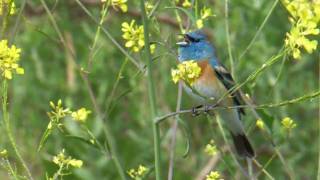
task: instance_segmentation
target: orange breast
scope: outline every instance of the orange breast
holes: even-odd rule
[[[207,85],[211,85],[217,83],[217,80],[216,75],[208,60],[202,60],[204,61],[199,61],[198,64],[201,68],[201,72],[200,76],[197,81],[201,81],[201,83],[205,83]]]

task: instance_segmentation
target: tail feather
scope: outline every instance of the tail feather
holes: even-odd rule
[[[235,135],[231,133],[231,134],[235,147],[236,150],[239,155],[239,156],[244,157],[253,158],[255,155],[255,153],[248,139],[245,134],[237,134]]]

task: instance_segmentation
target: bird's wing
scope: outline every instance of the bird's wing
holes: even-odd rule
[[[218,78],[222,83],[228,91],[233,87],[234,87],[235,83],[233,79],[231,74],[228,72],[224,66],[219,64],[220,65],[213,66],[213,68],[215,72],[216,73]],[[243,101],[244,102],[240,93],[239,90],[237,90],[231,94],[234,102],[236,106],[243,105]],[[245,113],[244,108],[238,108],[239,113],[245,115]]]

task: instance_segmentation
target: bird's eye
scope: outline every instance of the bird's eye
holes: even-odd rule
[[[185,35],[185,39],[190,42],[199,42],[200,40],[192,37],[188,35]]]

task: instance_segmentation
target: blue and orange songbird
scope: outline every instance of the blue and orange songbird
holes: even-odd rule
[[[234,91],[231,95],[229,91],[235,84],[231,75],[223,65],[217,59],[214,48],[207,39],[206,35],[200,30],[184,34],[184,38],[182,42],[178,42],[178,58],[179,62],[188,61],[192,60],[197,62],[197,63],[201,69],[201,75],[196,79],[192,85],[192,89],[186,85],[184,86],[187,93],[189,94],[199,103],[206,106],[214,104],[219,100],[219,105],[225,107],[234,107],[239,106],[244,102],[239,91]],[[237,153],[242,157],[246,157],[251,158],[255,156],[254,151],[245,133],[241,120],[241,115],[245,115],[244,109],[240,107],[236,108],[217,108],[218,113],[223,120],[232,137]]]

